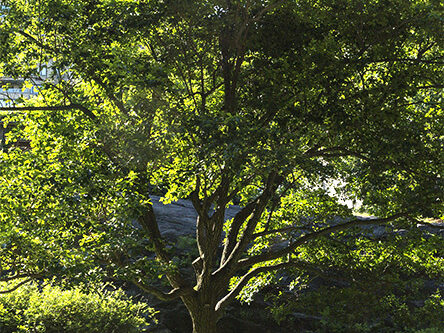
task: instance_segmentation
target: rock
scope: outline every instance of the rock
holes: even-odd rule
[[[176,241],[179,236],[194,236],[196,231],[195,228],[196,224],[197,214],[190,200],[181,199],[166,205],[161,202],[159,196],[151,196],[153,207],[159,226],[160,231],[165,238],[170,241]],[[384,225],[372,224],[360,225],[359,228],[364,236],[380,239],[394,232],[398,234],[404,234],[406,230],[397,230],[395,231],[391,228]],[[419,223],[418,228],[431,233],[444,235],[444,222],[440,221],[423,225]],[[242,208],[236,205],[233,205],[226,209],[225,218],[227,220],[233,218]],[[348,220],[341,217],[333,217],[325,226],[343,223]],[[278,250],[288,244],[284,242],[277,241],[273,248],[274,250]],[[357,217],[362,220],[371,220],[377,217]],[[307,223],[310,224],[310,218],[307,218]],[[301,236],[304,232],[300,232]]]
[[[190,316],[184,304],[178,299],[170,301],[161,301],[150,295],[146,295],[147,303],[157,311],[156,318],[158,322],[158,325],[153,324],[147,332],[158,333],[192,333],[192,324]]]
[[[434,280],[425,280],[423,286],[424,291],[429,294],[431,294],[437,291],[438,289],[440,292],[444,292],[444,283],[439,283],[438,281]]]
[[[300,320],[317,321],[322,320],[323,318],[319,316],[315,316],[302,313],[297,312],[294,312],[290,315],[295,319]]]
[[[173,333],[173,332],[166,328],[160,328],[156,329],[156,328],[152,330],[149,329],[145,332],[154,333]]]
[[[196,231],[195,230],[197,214],[191,202],[192,201],[180,199],[177,201],[166,205],[161,202],[159,196],[151,196],[153,207],[159,226],[160,231],[165,238],[169,240],[176,240],[179,236],[194,235]],[[233,218],[237,212],[241,210],[241,207],[237,206],[231,206],[226,210],[225,217],[226,220]]]
[[[406,303],[412,307],[419,308],[424,306],[425,305],[425,301],[423,300],[411,300],[413,301],[409,301]]]
[[[441,236],[444,237],[444,221],[442,220],[436,220],[432,222],[434,223],[430,223],[424,224],[418,223],[417,226],[420,230],[427,232],[431,234],[436,234]]]
[[[245,320],[230,316],[226,316],[219,321],[218,326],[220,332],[229,333],[236,333],[240,332],[245,333],[277,333],[278,331],[273,330],[270,328],[268,328],[254,322]]]
[[[192,332],[192,322],[190,317],[185,307],[178,303],[178,307],[168,310],[169,311],[164,310],[162,322],[164,326],[165,326],[173,333],[185,333]]]

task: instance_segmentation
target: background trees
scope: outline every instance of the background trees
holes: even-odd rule
[[[43,85],[38,98],[1,109],[21,124],[14,135],[31,139],[31,151],[12,150],[1,156],[2,278],[59,276],[75,278],[99,276],[105,272],[127,280],[165,300],[180,296],[191,314],[195,332],[212,332],[224,309],[251,280],[287,267],[308,268],[301,246],[311,241],[370,221],[353,218],[351,210],[326,194],[321,185],[332,180],[342,180],[344,194],[361,199],[366,210],[380,217],[371,223],[402,223],[404,228],[416,228],[417,218],[442,216],[443,174],[442,56],[439,1],[177,1],[57,1],[4,1],[1,32],[2,75],[25,77],[32,84],[43,65],[51,67],[51,74]],[[161,237],[149,195],[154,192],[162,193],[167,203],[178,198],[190,198],[198,214],[195,231],[199,255],[193,263],[194,278],[185,277],[177,266],[169,245]],[[173,289],[167,293],[150,285],[151,278],[164,275]],[[224,222],[225,208],[234,202],[243,207],[233,220]],[[271,247],[276,237],[287,242],[285,247]],[[327,224],[333,216],[345,218],[341,224]],[[149,260],[151,251],[156,253],[156,260]]]

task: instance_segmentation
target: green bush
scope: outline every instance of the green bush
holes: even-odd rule
[[[153,310],[143,303],[134,303],[126,296],[122,290],[110,291],[105,290],[90,292],[85,292],[79,287],[67,290],[51,285],[40,288],[34,282],[23,286],[13,292],[0,295],[0,333],[18,333],[22,332],[43,333],[58,333],[62,332],[69,333],[96,333],[141,332],[148,324],[144,315],[153,316]],[[8,289],[3,285],[0,289]]]

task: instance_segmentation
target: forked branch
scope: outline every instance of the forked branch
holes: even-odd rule
[[[252,278],[260,274],[274,271],[285,268],[294,267],[303,269],[307,269],[310,264],[308,263],[297,261],[290,262],[286,262],[268,266],[257,267],[251,270],[243,276],[233,289],[216,304],[215,309],[217,311],[221,311],[236,297]]]

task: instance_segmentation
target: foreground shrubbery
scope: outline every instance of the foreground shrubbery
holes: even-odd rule
[[[56,286],[47,285],[41,289],[35,284],[27,284],[10,293],[0,295],[0,332],[5,333],[31,332],[36,333],[58,333],[62,332],[69,333],[96,333],[141,332],[148,324],[144,316],[147,312],[151,317],[154,311],[142,303],[134,303],[126,297],[122,290],[112,291],[106,291],[84,292],[78,287],[68,290],[64,290]]]

